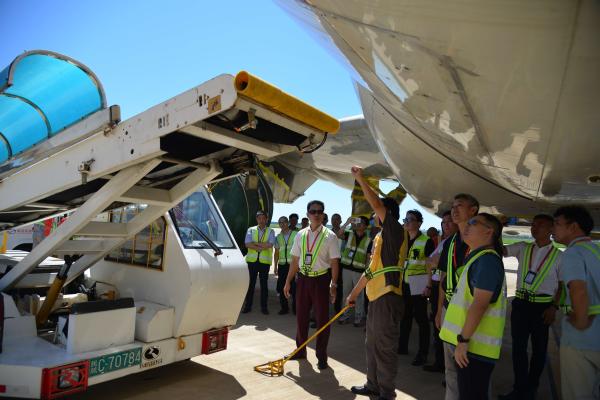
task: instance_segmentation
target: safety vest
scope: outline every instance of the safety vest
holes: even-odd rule
[[[582,247],[586,249],[596,256],[597,259],[600,263],[600,251],[596,245],[592,243],[586,242],[579,242],[574,244],[575,245]],[[564,313],[568,314],[572,311],[572,307],[570,303],[570,297],[566,295],[566,287],[563,291],[564,296],[561,299],[561,307]],[[590,304],[588,307],[588,315],[596,315],[600,314],[600,304]],[[598,286],[598,282],[592,282],[596,290],[600,290]],[[598,267],[596,266],[590,266],[593,267]]]
[[[341,263],[354,268],[363,270],[366,268],[367,256],[367,251],[369,244],[371,241],[366,232],[365,233],[358,244],[356,242],[356,236],[353,231],[350,231],[341,257]]]
[[[272,262],[272,248],[259,251],[253,249],[249,249],[245,258],[247,262],[256,262],[257,260],[261,263],[270,265]],[[265,227],[262,237],[259,237],[258,225],[250,228],[252,239],[253,242],[260,243],[267,243],[270,235],[271,228]]]
[[[475,331],[468,342],[468,352],[493,359],[499,359],[504,329],[507,302],[506,297],[506,281],[504,277],[501,292],[496,302],[490,304],[481,319]],[[473,256],[466,264],[457,286],[457,290],[448,307],[440,332],[440,339],[457,346],[457,337],[461,332],[466,320],[468,311],[474,299],[469,288],[468,279],[468,271],[473,262],[485,254],[493,254],[500,257],[494,250],[486,249]]]
[[[552,267],[555,263],[560,253],[560,251],[554,245],[552,248],[546,258],[543,265],[539,269],[532,283],[526,283],[526,277],[529,271],[534,244],[532,243],[528,243],[525,248],[522,264],[521,277],[521,287],[516,291],[515,296],[520,299],[535,303],[550,303],[554,300],[552,296],[544,295],[536,295],[536,292],[547,276]]]
[[[454,281],[458,281],[460,278],[464,268],[464,266],[460,266],[454,270],[453,254],[454,254],[456,243],[456,237],[459,233],[456,233],[452,236],[448,250],[447,260],[446,283],[446,287],[445,296],[447,301],[450,302],[454,293]]]
[[[381,233],[377,234],[373,241],[373,255],[369,267],[365,270],[364,274],[368,281],[366,287],[366,293],[369,300],[373,301],[386,293],[391,292],[402,295],[402,285],[404,265],[406,259],[408,246],[408,233],[404,229],[404,239],[400,248],[397,265],[393,266],[383,266],[381,255],[383,240]],[[396,284],[387,284],[385,274],[394,272],[399,273],[399,278]]]
[[[429,238],[427,235],[420,233],[413,243],[408,253],[408,256],[405,265],[406,266],[405,277],[415,275],[422,275],[427,274],[425,250],[426,244]],[[415,256],[414,252],[417,252],[416,258]]]
[[[299,261],[300,267],[299,272],[305,276],[314,277],[328,273],[329,268],[317,271],[313,271],[312,267],[317,259],[323,243],[324,243],[332,232],[323,225],[316,242],[313,245],[310,264],[305,264],[309,246],[308,241],[308,234],[310,230],[310,227],[305,229],[300,233],[301,251],[301,256]]]
[[[286,243],[283,233],[281,233],[276,237],[279,247],[279,254],[278,265],[289,265],[292,257],[291,252],[295,238],[298,232],[296,231],[290,231],[288,238]]]

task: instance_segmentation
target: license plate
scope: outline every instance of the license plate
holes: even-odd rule
[[[141,363],[141,347],[97,357],[90,360],[89,376],[91,377],[138,365]]]

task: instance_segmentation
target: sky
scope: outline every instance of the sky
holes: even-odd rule
[[[153,0],[111,1],[95,2],[66,0],[58,2],[36,0],[22,1],[0,0],[0,12],[3,22],[0,26],[0,37],[4,38],[0,47],[0,71],[22,52],[37,49],[50,50],[67,55],[85,64],[98,76],[104,87],[108,104],[120,104],[123,120],[220,74],[247,70],[337,118],[362,114],[347,65],[328,52],[271,0],[245,1],[224,0],[216,2],[173,0],[168,2]],[[275,217],[293,212],[303,214],[309,199],[323,199],[330,214],[337,212],[346,218],[351,210],[350,192],[327,182],[318,182],[293,204],[275,204]],[[439,226],[439,218],[423,210],[408,197],[401,206],[401,212],[414,208],[420,209],[425,216],[424,227]]]

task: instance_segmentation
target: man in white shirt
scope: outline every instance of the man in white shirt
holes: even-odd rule
[[[318,330],[329,321],[329,302],[333,303],[336,297],[340,255],[337,235],[323,225],[324,213],[324,202],[313,200],[307,204],[307,213],[310,223],[308,227],[301,230],[295,238],[291,253],[292,260],[284,289],[285,297],[290,297],[291,283],[298,273],[296,289],[296,306],[297,328],[296,343],[298,347],[308,339],[309,320],[311,308],[313,309]],[[330,330],[328,326],[317,338],[316,349],[316,355],[318,359],[318,369],[327,369],[327,347]],[[294,355],[293,359],[301,359],[306,358],[306,347]]]
[[[512,351],[513,369],[515,378],[513,391],[506,395],[500,396],[501,400],[520,399],[534,399],[538,387],[540,377],[544,369],[547,351],[549,327],[554,322],[560,292],[559,277],[559,264],[562,253],[554,245],[550,237],[552,232],[554,221],[553,217],[543,214],[539,214],[534,217],[531,228],[531,233],[534,239],[534,243],[520,242],[505,246],[505,256],[518,258],[517,283],[517,289],[515,297],[512,303],[511,318]],[[530,363],[527,356],[528,341],[531,337],[532,353]]]

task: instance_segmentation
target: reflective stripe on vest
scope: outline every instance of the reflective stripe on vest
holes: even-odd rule
[[[418,275],[422,275],[427,274],[425,250],[426,244],[429,239],[427,235],[421,233],[415,240],[408,253],[408,259],[406,263],[406,271],[405,276]],[[414,250],[418,251],[418,254],[416,258],[414,258]]]
[[[451,300],[454,293],[454,280],[458,281],[463,271],[464,266],[457,267],[455,272],[454,270],[453,259],[452,254],[453,256],[454,251],[456,236],[459,234],[457,233],[453,235],[448,249],[446,279],[446,286],[445,297],[448,302]],[[454,279],[452,278],[454,274]]]
[[[585,242],[579,242],[574,244],[581,247],[586,249],[596,256],[599,262],[600,260],[600,252],[597,247],[593,244]],[[563,292],[564,296],[561,296],[561,308],[565,314],[569,314],[573,310],[570,302],[570,298],[566,296],[566,288]],[[600,315],[600,304],[593,304],[588,306],[587,314],[591,316],[592,315]]]
[[[549,303],[553,301],[552,296],[544,296],[536,295],[536,292],[547,276],[550,270],[554,264],[560,252],[554,245],[552,247],[544,263],[536,274],[534,281],[530,284],[526,283],[525,279],[529,270],[534,244],[532,243],[528,243],[525,248],[522,264],[521,277],[521,288],[516,291],[515,296],[520,299],[535,303]]]
[[[304,275],[313,277],[323,275],[327,273],[330,269],[325,269],[317,271],[313,271],[312,266],[315,262],[317,258],[321,248],[322,243],[326,240],[329,235],[329,231],[326,227],[322,226],[317,243],[316,244],[311,255],[311,261],[310,265],[305,265],[304,262],[305,261],[308,247],[308,233],[310,228],[306,229],[301,235],[301,257],[299,261],[300,267],[299,272]]]
[[[261,263],[270,265],[272,262],[272,248],[267,249],[259,251],[253,249],[249,249],[245,258],[246,262],[256,262],[257,260]],[[256,243],[267,243],[268,241],[271,229],[269,227],[265,227],[265,230],[261,238],[259,235],[258,225],[254,227],[250,228],[252,237],[252,241]]]
[[[504,278],[500,295],[495,303],[490,304],[481,319],[468,344],[468,352],[493,359],[499,359],[504,329],[507,302],[506,297],[506,279]],[[465,323],[469,307],[472,305],[474,298],[469,289],[468,280],[468,271],[473,262],[485,254],[493,254],[500,257],[494,250],[488,249],[475,254],[466,264],[457,286],[457,290],[448,307],[440,332],[440,339],[457,346],[457,337],[461,332]]]
[[[283,234],[281,233],[276,237],[279,247],[279,254],[278,265],[286,265],[291,263],[291,257],[292,259],[291,250],[293,246],[294,240],[297,234],[297,231],[290,231],[287,242],[286,242]]]
[[[350,231],[341,258],[341,263],[345,265],[353,267],[357,269],[366,269],[367,253],[368,246],[371,240],[365,232],[359,244],[356,244],[356,236],[353,231]]]

